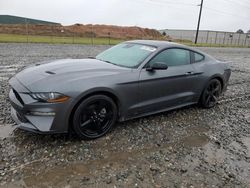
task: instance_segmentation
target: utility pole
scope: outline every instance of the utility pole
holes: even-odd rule
[[[203,5],[203,0],[201,0],[201,4],[198,6],[200,6],[200,10],[199,15],[197,28],[195,40],[195,45],[197,43],[199,31],[201,17]]]

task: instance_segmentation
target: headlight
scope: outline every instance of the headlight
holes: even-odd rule
[[[66,101],[70,98],[69,97],[59,93],[53,92],[47,92],[49,93],[45,92],[47,93],[31,93],[30,95],[32,98],[41,102],[50,102],[48,103],[62,102]]]

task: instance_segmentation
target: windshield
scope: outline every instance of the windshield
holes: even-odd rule
[[[96,59],[103,61],[120,66],[132,68],[136,67],[146,59],[149,55],[153,53],[156,49],[155,47],[139,44],[127,43],[123,43],[115,46],[103,52],[96,56]]]

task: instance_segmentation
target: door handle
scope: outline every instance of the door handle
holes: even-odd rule
[[[186,72],[185,75],[193,75],[195,73],[192,71],[188,71],[190,72]]]

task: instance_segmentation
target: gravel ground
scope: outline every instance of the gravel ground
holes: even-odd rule
[[[82,58],[95,55],[109,46],[61,45],[33,44],[0,44],[0,187],[129,187],[250,187],[250,49],[238,48],[199,48],[221,60],[230,61],[232,68],[232,73],[228,90],[214,109],[204,109],[194,106],[155,115],[118,124],[115,130],[103,138],[92,141],[83,141],[64,135],[38,135],[16,130],[10,135],[13,129],[14,122],[10,119],[10,106],[8,100],[8,79],[19,70],[32,63],[49,59],[68,58]]]

